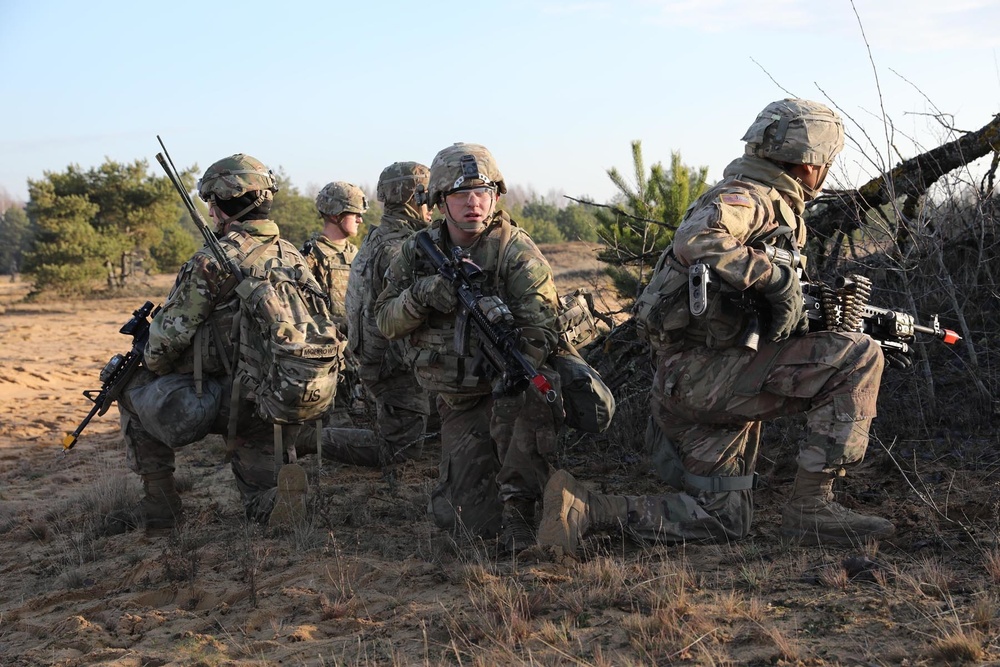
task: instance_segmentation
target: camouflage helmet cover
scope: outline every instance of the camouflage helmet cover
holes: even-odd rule
[[[260,161],[249,155],[238,153],[218,161],[211,165],[198,182],[197,187],[200,198],[207,202],[213,199],[228,200],[240,197],[250,192],[260,191],[264,199],[270,199],[278,189],[276,180],[272,172]]]
[[[323,215],[335,216],[344,213],[350,213],[363,214],[368,208],[368,200],[361,188],[350,183],[337,181],[329,183],[323,187],[316,198],[316,208]]]
[[[411,201],[419,188],[426,190],[428,186],[430,171],[428,167],[416,162],[396,162],[382,170],[379,178],[376,191],[378,201],[388,204],[405,204]]]
[[[820,103],[808,100],[787,98],[770,104],[764,108],[742,138],[746,143],[746,154],[781,162],[797,164],[827,165],[844,147],[844,131],[840,116],[828,107]]]
[[[494,186],[501,195],[507,192],[503,177],[491,153],[483,145],[464,143],[456,143],[438,152],[434,158],[430,167],[430,178],[427,202],[432,206],[443,202],[444,196],[454,190],[485,186]]]

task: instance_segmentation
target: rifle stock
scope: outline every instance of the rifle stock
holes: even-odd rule
[[[525,390],[529,384],[533,385],[548,402],[554,402],[557,395],[547,380],[520,351],[521,334],[518,328],[490,322],[478,303],[485,296],[478,284],[483,272],[460,247],[453,248],[453,256],[450,260],[425,232],[415,234],[417,247],[443,277],[455,286],[459,311],[456,317],[455,348],[460,355],[467,355],[470,332],[475,331],[483,358],[498,381],[493,395],[515,395]]]
[[[132,318],[122,326],[119,333],[133,336],[132,348],[124,354],[115,354],[107,363],[100,373],[102,384],[100,390],[84,390],[83,395],[95,404],[91,410],[74,431],[66,435],[62,442],[64,451],[71,449],[93,417],[105,414],[119,397],[128,382],[142,363],[143,357],[143,350],[148,340],[150,321],[161,308],[148,301],[133,312]]]

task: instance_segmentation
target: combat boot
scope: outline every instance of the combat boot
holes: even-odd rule
[[[287,464],[282,466],[278,474],[275,500],[273,508],[268,519],[268,528],[283,530],[289,530],[303,524],[306,516],[306,501],[308,490],[308,481],[305,469],[300,464]]]
[[[807,545],[861,545],[867,540],[889,537],[894,533],[894,525],[887,520],[880,517],[866,515],[849,510],[833,500],[832,487],[835,475],[831,473],[814,473],[799,469],[796,476],[791,497],[782,512],[782,535]]]
[[[615,529],[628,524],[628,502],[624,496],[604,495],[589,491],[566,471],[559,470],[549,479],[544,491],[542,519],[538,531],[538,544],[542,546],[559,546],[567,553],[575,554],[581,539],[593,530]]]
[[[535,501],[524,499],[512,499],[505,502],[502,514],[500,541],[500,548],[507,553],[517,553],[536,544],[534,527],[535,515]]]
[[[144,495],[139,504],[138,513],[146,532],[153,534],[168,532],[183,521],[183,511],[181,499],[176,489],[172,471],[162,472],[142,475]]]

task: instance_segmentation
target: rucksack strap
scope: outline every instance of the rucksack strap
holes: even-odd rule
[[[193,343],[194,348],[193,371],[193,377],[195,386],[196,396],[200,399],[203,394],[203,341],[203,326],[198,326],[195,332]]]
[[[494,290],[499,290],[500,280],[500,272],[503,265],[502,262],[505,252],[511,241],[513,227],[509,221],[501,217],[500,240],[494,279]]]
[[[273,235],[267,242],[258,243],[254,248],[244,255],[239,267],[244,270],[252,268],[257,262],[276,242],[278,237]],[[279,243],[277,247],[279,256],[281,256],[281,246]],[[242,251],[247,244],[245,240],[240,249]],[[256,243],[250,236],[246,240],[255,243]]]

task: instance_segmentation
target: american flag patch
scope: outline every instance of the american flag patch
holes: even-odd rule
[[[747,195],[740,193],[725,193],[720,195],[720,199],[723,204],[733,206],[744,206],[749,207],[753,206],[753,200]]]

